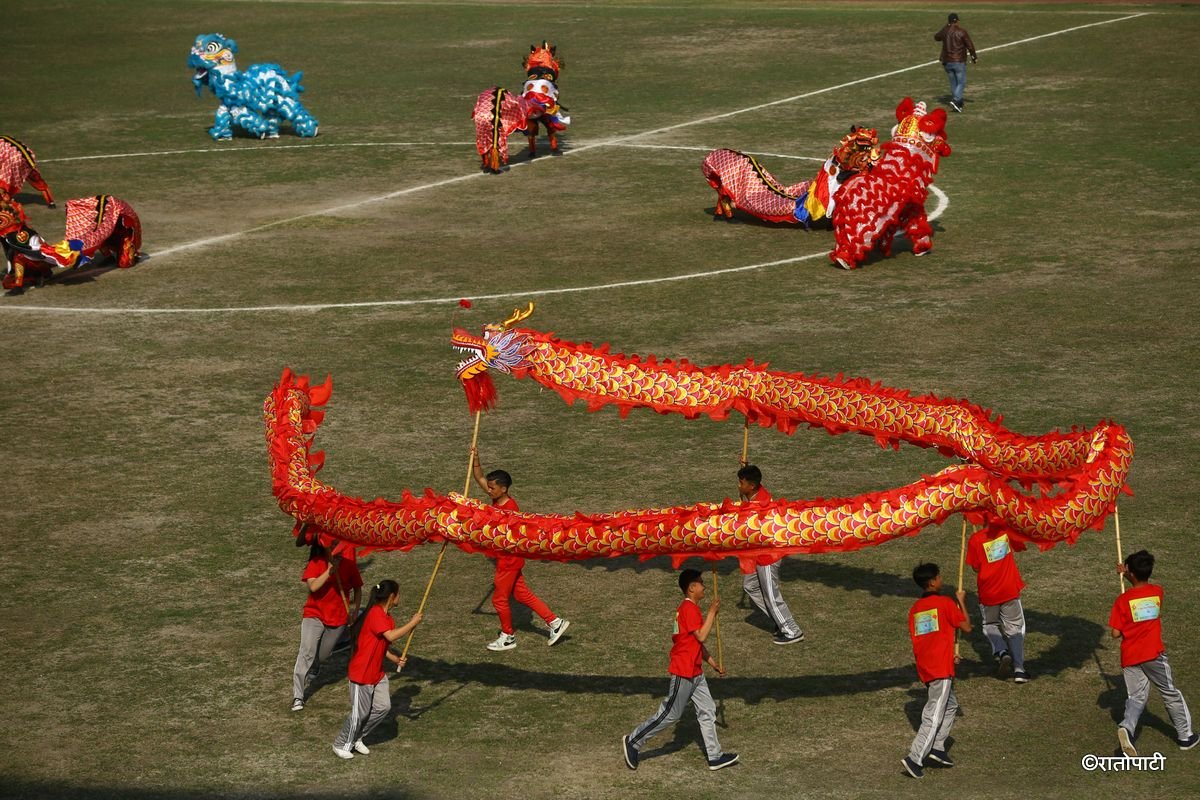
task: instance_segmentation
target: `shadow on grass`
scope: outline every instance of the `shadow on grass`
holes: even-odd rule
[[[4,778],[0,789],[0,800],[97,800],[232,800],[269,797],[284,800],[299,798],[306,800],[412,800],[428,796],[400,787],[366,791],[347,789],[332,792],[272,789],[266,790],[262,787],[247,787],[243,789],[175,789],[159,787],[145,788],[130,786],[76,785],[65,781],[30,781]]]

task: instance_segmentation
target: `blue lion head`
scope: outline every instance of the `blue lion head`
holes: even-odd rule
[[[195,70],[192,81],[197,94],[201,92],[203,86],[211,81],[211,74],[215,72],[225,74],[237,71],[235,59],[238,44],[231,38],[227,38],[218,33],[197,36],[191,50],[187,65]]]

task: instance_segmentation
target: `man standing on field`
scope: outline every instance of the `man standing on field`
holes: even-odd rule
[[[969,54],[972,65],[977,62],[977,55],[972,41],[966,29],[959,26],[959,16],[955,13],[949,13],[947,24],[934,35],[934,40],[942,43],[940,60],[949,78],[951,93],[950,106],[957,112],[963,112],[963,94],[966,84],[966,59]]]

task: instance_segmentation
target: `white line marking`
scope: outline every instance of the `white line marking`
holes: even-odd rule
[[[251,154],[266,153],[283,149],[300,149],[362,147],[466,146],[474,145],[474,141],[462,142],[377,142],[355,143],[332,143],[284,145],[279,144],[241,147],[236,146],[196,149],[153,151],[68,157],[45,159],[39,159],[39,163],[58,163],[82,161],[160,156],[171,155],[212,153],[231,154]]]
[[[584,286],[478,295],[434,298],[311,304],[301,305],[272,305],[240,307],[182,308],[97,308],[75,307],[13,306],[0,305],[0,310],[25,311],[71,314],[121,315],[126,314],[205,314],[273,312],[313,312],[332,309],[348,309],[449,304],[456,303],[461,299],[476,301],[580,293],[682,281],[730,274],[807,261],[828,255],[821,252],[786,259],[679,275]],[[930,190],[938,199],[938,204],[928,216],[929,221],[937,219],[948,206],[948,197],[938,187],[931,185]]]

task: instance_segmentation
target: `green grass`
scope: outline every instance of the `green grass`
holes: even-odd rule
[[[982,636],[973,635],[960,676],[954,769],[909,782],[899,769],[922,698],[904,625],[913,563],[933,558],[953,577],[959,521],[877,549],[785,561],[783,590],[809,641],[780,649],[737,608],[734,564],[722,564],[723,636],[731,677],[711,684],[722,708],[721,739],[745,764],[713,775],[704,769],[694,720],[651,743],[669,752],[628,773],[617,742],[661,700],[676,590],[667,560],[530,564],[530,585],[573,625],[567,642],[550,649],[518,612],[519,648],[498,657],[482,647],[495,634],[487,560],[449,551],[405,675],[392,683],[397,723],[385,725],[371,756],[342,764],[327,748],[348,709],[343,681],[323,685],[301,715],[287,712],[301,601],[301,559],[270,493],[259,407],[283,366],[334,379],[336,389],[316,445],[329,453],[323,478],[351,495],[397,497],[402,489],[461,490],[471,429],[447,344],[454,303],[300,312],[112,316],[14,311],[32,306],[162,308],[334,303],[515,293],[701,272],[829,251],[832,232],[709,221],[714,196],[699,172],[702,151],[584,147],[932,61],[941,6],[799,6],[771,2],[475,5],[212,2],[44,2],[5,10],[23,29],[6,44],[3,131],[33,146],[58,200],[105,191],[129,200],[141,214],[150,261],[88,281],[0,299],[4,375],[0,699],[8,735],[0,754],[0,796],[25,797],[818,797],[1183,796],[1200,784],[1200,757],[1176,751],[1160,700],[1152,698],[1139,746],[1167,755],[1164,773],[1086,774],[1079,758],[1110,753],[1123,697],[1117,651],[1103,628],[1116,588],[1112,527],[1049,553],[1023,555],[1032,685],[995,682]],[[710,278],[539,298],[532,326],[627,351],[710,363],[767,360],[781,370],[864,376],[917,391],[971,398],[1026,434],[1114,419],[1130,429],[1138,449],[1122,514],[1124,548],[1155,551],[1167,597],[1165,636],[1178,683],[1200,714],[1200,589],[1196,588],[1197,340],[1195,90],[1200,19],[1192,6],[970,5],[959,10],[979,49],[1136,12],[1153,14],[984,53],[969,72],[967,111],[948,120],[951,147],[936,183],[951,198],[926,259],[904,252],[848,274],[819,259]],[[568,513],[716,499],[732,493],[741,426],[568,407],[532,383],[499,380],[502,407],[483,421],[483,461],[512,471],[523,508]],[[494,83],[516,88],[527,43],[547,36],[559,42],[574,154],[154,258],[174,246],[475,172],[473,145],[278,149],[301,141],[211,143],[206,134],[216,103],[193,95],[185,57],[195,35],[216,30],[238,39],[240,65],[273,60],[306,74],[306,102],[322,124],[317,144],[472,141],[469,113],[475,94]],[[823,157],[851,122],[888,129],[901,96],[935,100],[947,87],[936,65],[637,140]],[[880,451],[868,438],[753,431],[750,449],[773,491],[788,498],[845,495],[899,485],[944,463],[926,450]],[[402,582],[401,615],[415,606],[437,550],[370,556],[364,577]],[[523,298],[480,301],[455,324],[500,320]],[[62,214],[29,200],[31,223],[50,240],[62,235]],[[785,182],[808,178],[816,162],[761,158]],[[121,160],[55,161],[81,155],[217,149]]]

